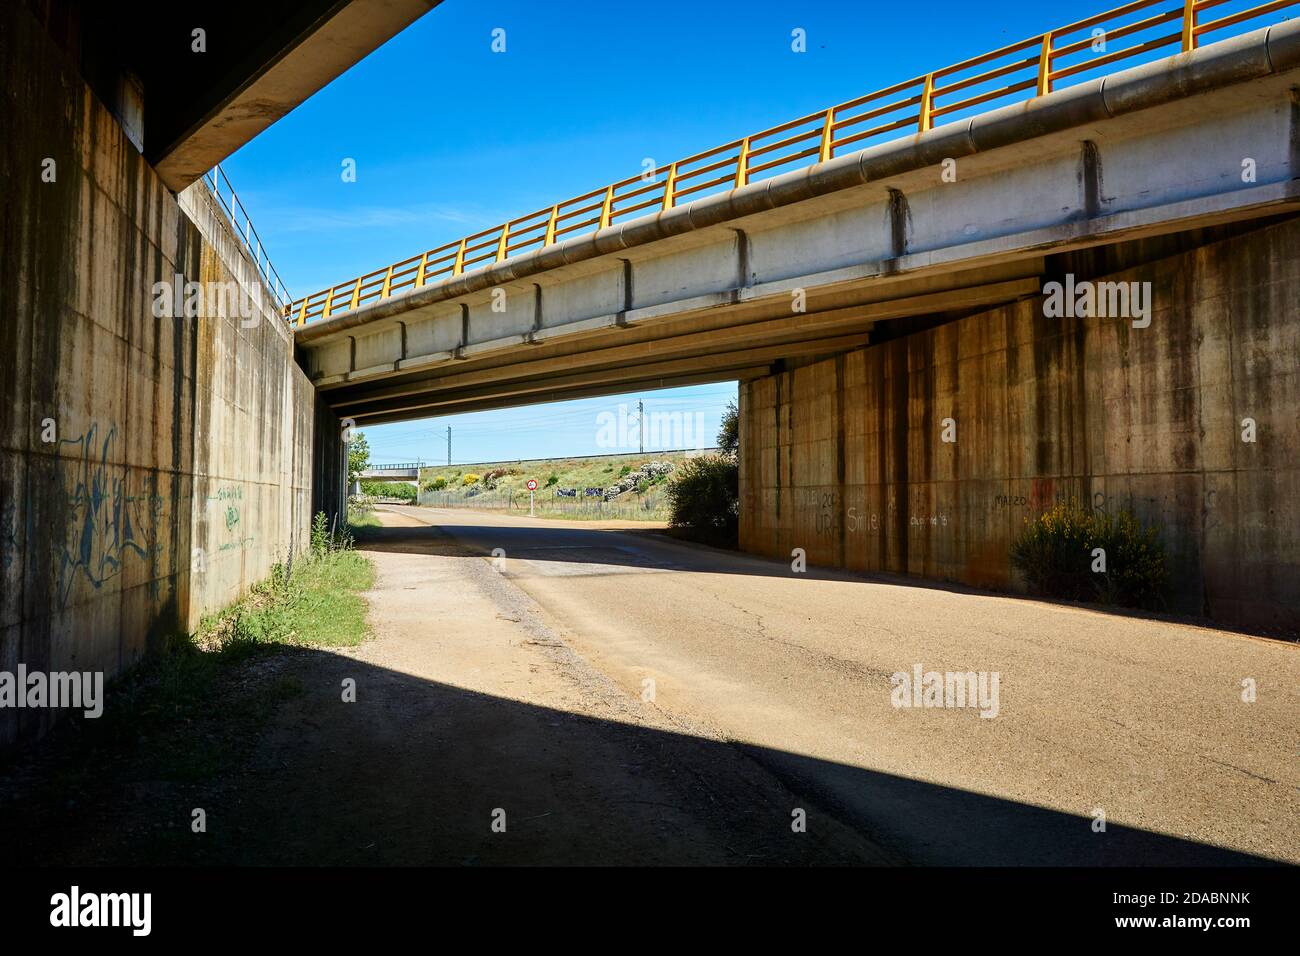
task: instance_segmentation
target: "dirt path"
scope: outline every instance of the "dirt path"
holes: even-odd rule
[[[79,765],[58,751],[0,779],[0,862],[263,864],[805,864],[809,863],[1090,864],[1236,864],[1300,859],[1295,832],[1294,693],[1300,665],[1296,647],[1208,629],[997,596],[816,572],[793,577],[782,564],[596,525],[394,507],[361,546],[378,568],[369,602],[373,639],[347,650],[280,648],[232,669],[219,713],[165,724],[165,737]],[[900,710],[891,706],[890,674],[914,661],[942,670],[990,668],[1003,676],[997,719],[966,710]],[[151,752],[179,748],[196,772],[161,771]],[[1241,702],[1242,676],[1258,679],[1259,702]],[[195,808],[206,813],[206,833],[190,830]],[[1097,807],[1106,812],[1104,837],[1090,825]],[[60,776],[76,764],[75,788]]]
[[[865,578],[824,568],[793,574],[788,563],[684,545],[656,534],[613,531],[557,521],[531,522],[507,515],[395,508],[481,555],[505,553],[505,577],[540,606],[573,651],[633,696],[647,677],[656,680],[658,710],[735,744],[797,792],[813,796],[864,835],[914,862],[953,865],[1219,865],[1300,859],[1295,819],[1300,807],[1295,744],[1300,647],[1201,626],[902,580]],[[986,720],[975,707],[894,707],[892,675],[920,664],[926,671],[998,673],[999,703]],[[1257,688],[1256,700],[1242,700],[1245,679]]]
[[[587,666],[551,630],[536,604],[479,556],[471,556],[445,535],[411,537],[395,530],[378,532],[360,547],[377,563],[377,588],[369,595],[374,639],[350,651],[293,655],[284,664],[305,691],[280,710],[258,747],[241,783],[224,796],[238,840],[221,841],[217,862],[337,864],[728,863],[889,862],[892,858],[794,795],[741,752],[667,718]],[[810,817],[806,834],[792,832],[792,812],[801,806]],[[342,685],[355,679],[356,702],[342,702]],[[497,810],[505,810],[505,833],[491,828]],[[386,524],[419,525],[388,514]],[[219,814],[209,817],[209,829],[223,826]]]

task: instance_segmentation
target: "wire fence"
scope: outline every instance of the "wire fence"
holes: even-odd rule
[[[668,504],[665,495],[654,488],[641,493],[630,491],[608,501],[601,496],[585,495],[583,489],[576,489],[574,496],[562,495],[553,490],[536,492],[532,505],[536,513],[585,520],[627,520],[662,521],[668,518]],[[517,491],[488,491],[468,497],[461,494],[430,490],[419,492],[418,505],[435,508],[509,512],[527,514],[530,508],[530,493]]]

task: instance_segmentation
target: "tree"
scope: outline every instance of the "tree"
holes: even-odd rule
[[[363,433],[355,432],[348,447],[348,482],[350,486],[359,481],[361,473],[369,467],[370,459],[368,443]]]
[[[722,417],[720,430],[717,437],[718,446],[725,455],[738,456],[740,438],[739,431],[738,408],[736,403],[733,399],[728,405]]]

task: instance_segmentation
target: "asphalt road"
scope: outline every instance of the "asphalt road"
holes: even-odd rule
[[[385,521],[410,527],[383,531],[382,551],[482,557],[514,599],[526,596],[564,647],[636,701],[648,702],[670,725],[741,752],[892,858],[920,864],[1166,865],[1300,862],[1300,777],[1297,748],[1300,646],[1210,628],[894,579],[870,579],[814,568],[799,574],[783,563],[679,543],[649,531],[460,511],[391,507]],[[985,673],[983,706],[901,706],[893,674],[923,672]],[[1255,700],[1243,701],[1243,681],[1254,682]]]

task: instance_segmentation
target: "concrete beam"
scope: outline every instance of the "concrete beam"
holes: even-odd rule
[[[186,49],[188,69],[205,69],[202,88],[190,89],[186,71],[170,70],[170,77],[146,65],[146,156],[167,186],[178,193],[248,141],[441,2],[435,0],[320,0],[297,3],[278,16],[265,9],[243,11],[243,37],[234,30],[224,31],[230,43],[219,44],[220,32],[209,41],[205,63]],[[222,21],[231,12],[220,7],[202,17],[186,16],[214,31],[212,20]],[[153,43],[153,57],[165,47]],[[180,36],[188,45],[188,27]]]
[[[508,407],[526,407],[585,398],[600,397],[634,391],[641,392],[731,381],[751,381],[772,374],[770,363],[752,366],[725,367],[706,372],[684,375],[633,378],[586,387],[535,393],[520,396],[510,401]],[[428,418],[433,413],[421,408],[407,411],[379,412],[353,416],[358,425],[374,425]],[[445,416],[497,409],[503,407],[499,399],[452,402],[438,408],[436,415]]]
[[[434,410],[457,401],[499,399],[498,407],[510,407],[517,396],[538,392],[550,392],[600,384],[627,384],[631,373],[642,378],[658,378],[689,375],[705,372],[766,364],[782,358],[809,355],[825,355],[861,347],[867,343],[869,336],[859,333],[790,344],[732,351],[722,354],[645,364],[631,372],[623,368],[613,368],[534,380],[493,383],[432,394],[424,393],[415,396],[340,404],[341,414],[358,420],[379,413],[422,411],[434,415]]]
[[[792,344],[823,336],[829,331],[867,333],[880,320],[1005,303],[1039,292],[1039,278],[1027,278],[816,313],[801,314],[692,334],[684,334],[603,349],[589,349],[576,354],[496,366],[417,379],[389,386],[349,391],[346,399],[337,403],[343,409],[371,401],[422,394],[435,394],[497,381],[533,378],[572,372],[579,368],[590,369],[616,367],[634,374],[638,365],[674,357],[701,356],[734,349],[739,340],[751,348],[763,345]],[[455,367],[459,364],[449,359],[440,364],[442,368]],[[349,383],[341,381],[331,386],[334,390]]]

